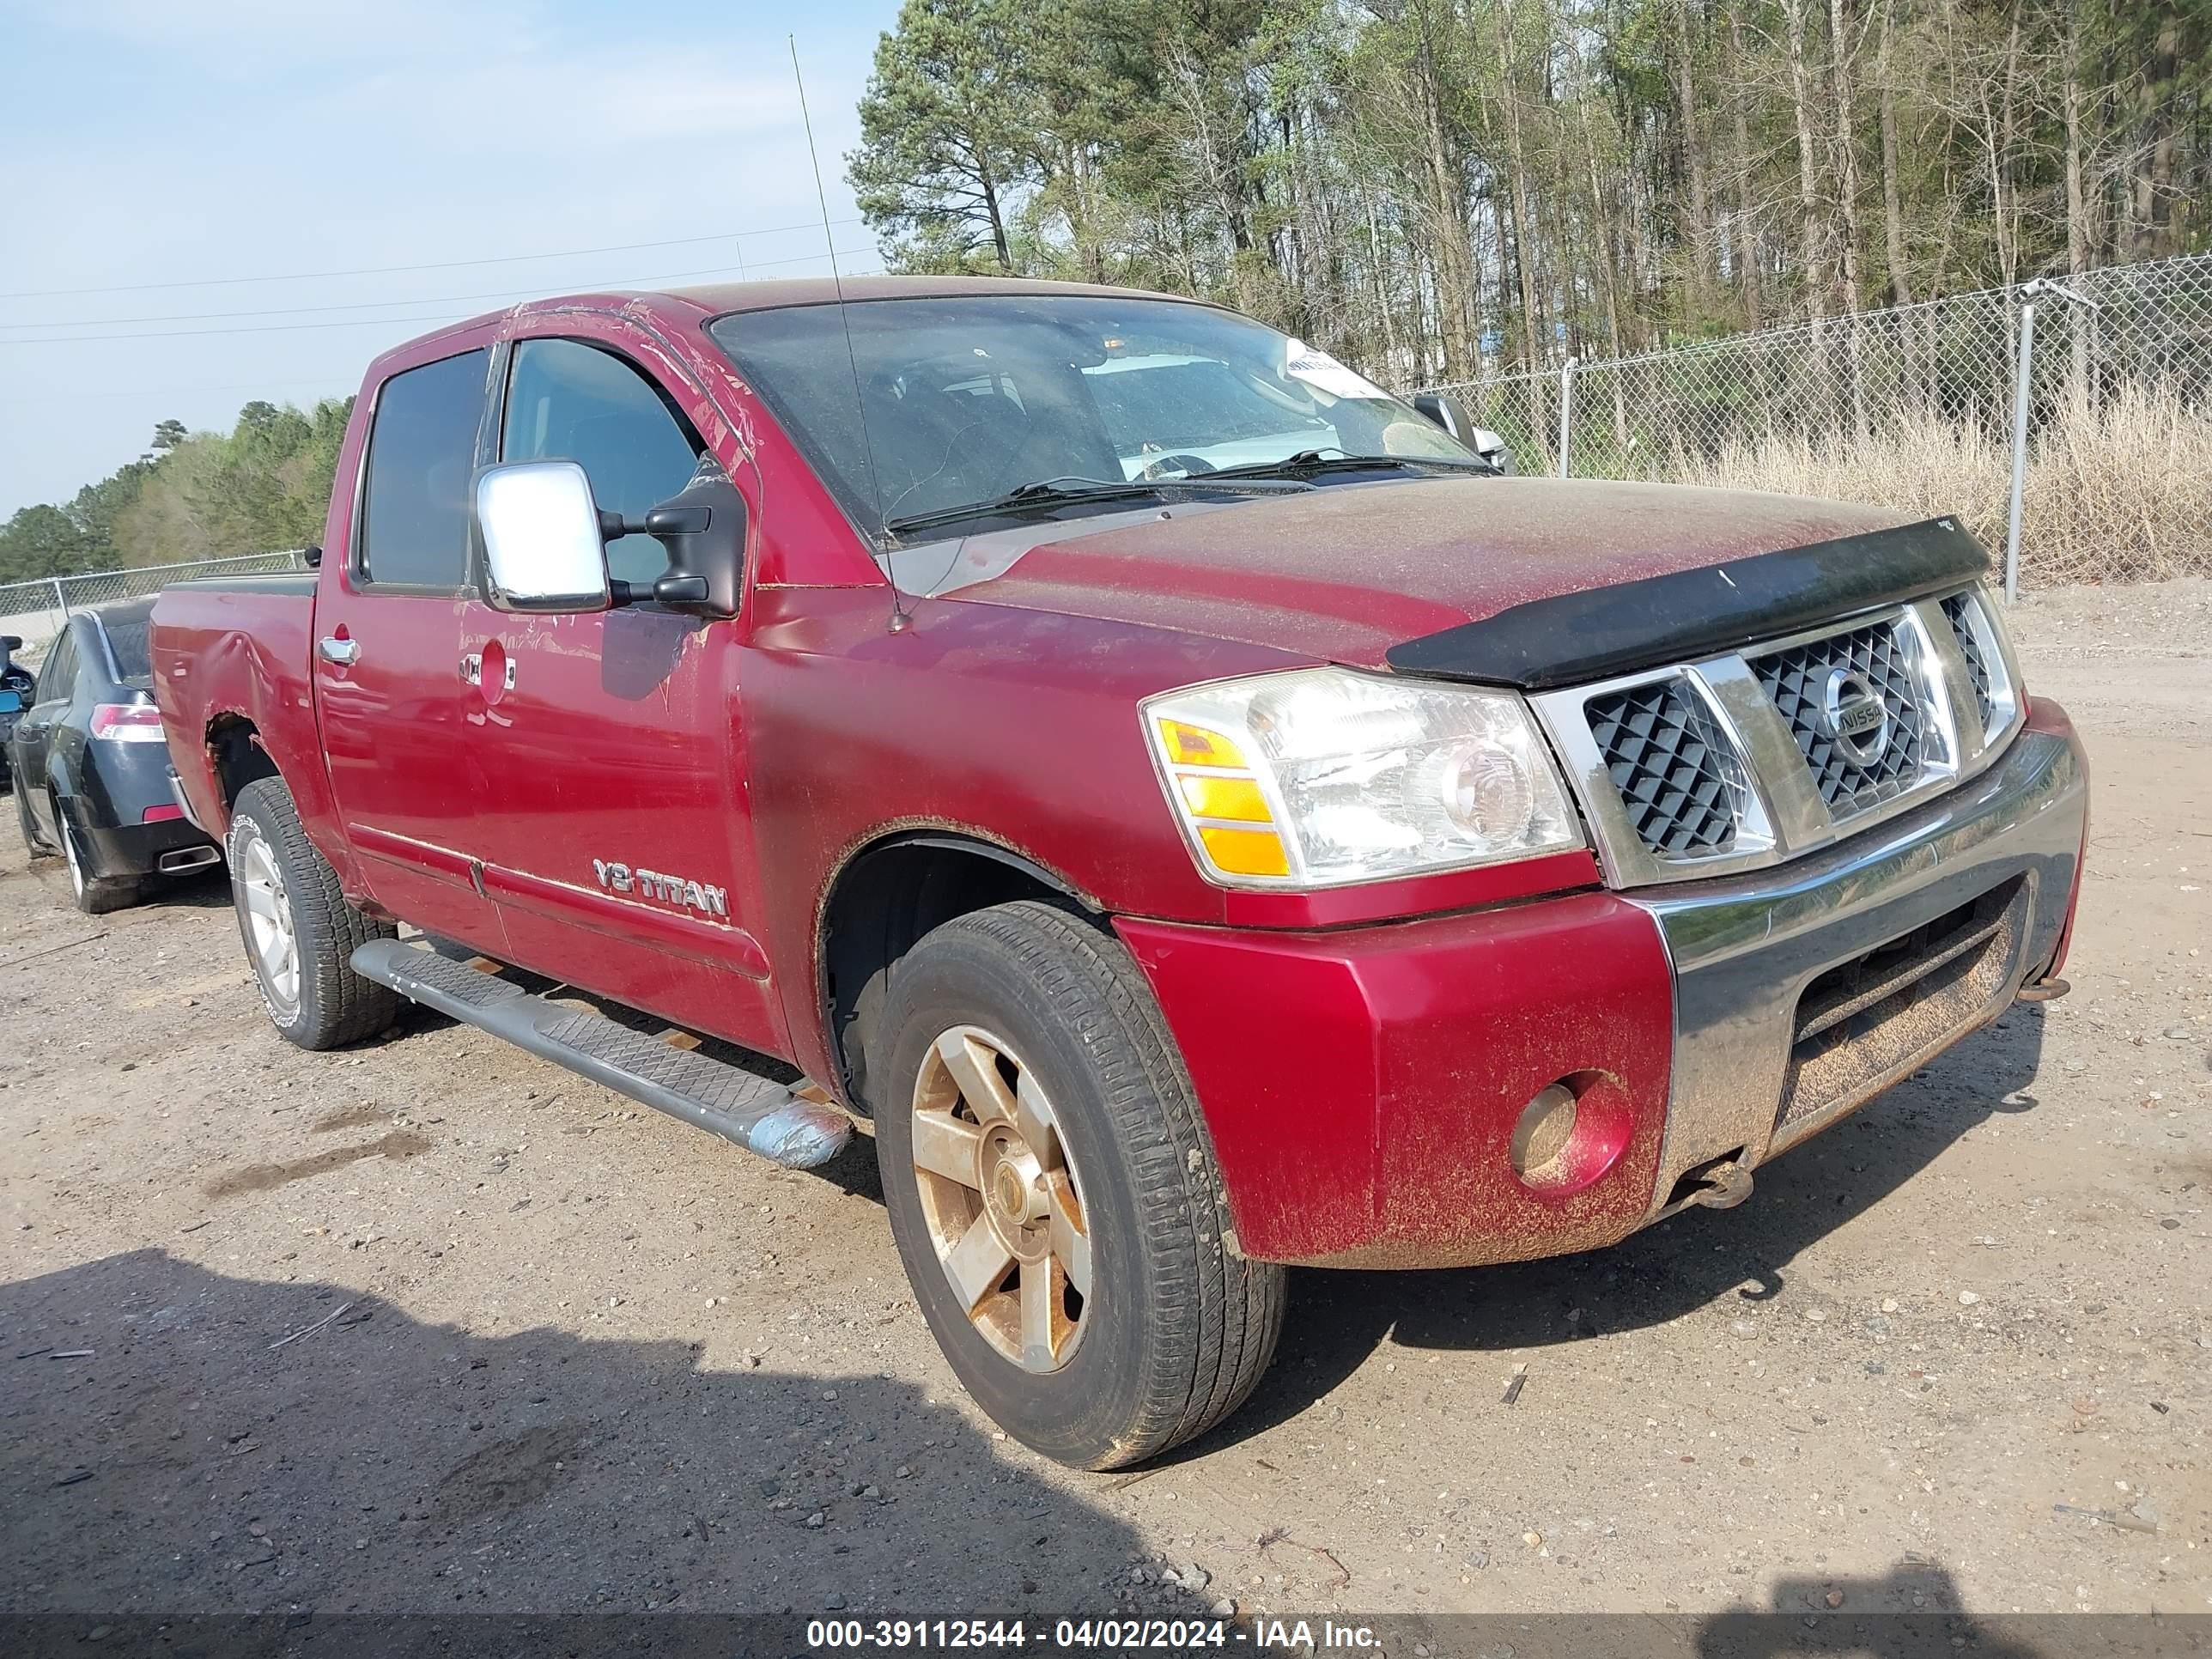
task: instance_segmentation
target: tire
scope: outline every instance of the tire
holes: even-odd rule
[[[27,792],[19,779],[13,792],[20,830],[28,857],[33,860],[53,855],[54,849],[44,844],[38,837],[28,803]]]
[[[395,930],[366,916],[345,900],[335,872],[306,836],[287,787],[276,778],[264,778],[246,785],[236,799],[225,848],[241,936],[266,1012],[279,1033],[295,1045],[313,1051],[332,1048],[380,1033],[394,1022],[401,1000],[395,992],[353,973],[349,962],[354,949],[369,940],[392,937]],[[290,972],[284,972],[288,945]]]
[[[875,1117],[887,1211],[903,1265],[932,1331],[971,1396],[1013,1437],[1063,1464],[1102,1470],[1139,1463],[1215,1425],[1249,1397],[1274,1352],[1285,1303],[1284,1270],[1231,1254],[1223,1184],[1189,1085],[1148,988],[1119,943],[1066,911],[1028,900],[968,914],[931,932],[897,964],[886,1010]],[[932,1164],[963,1171],[958,1179],[916,1165],[917,1140]]]
[[[53,803],[58,833],[70,881],[73,902],[79,911],[88,915],[105,915],[137,903],[140,892],[139,884],[134,879],[91,877],[88,858],[58,799]]]

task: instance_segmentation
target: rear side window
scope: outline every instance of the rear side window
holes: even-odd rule
[[[142,685],[150,683],[150,617],[108,623],[104,630],[119,679],[126,683]]]
[[[480,349],[402,372],[386,381],[379,392],[369,443],[362,522],[358,528],[360,570],[368,581],[452,589],[465,586],[468,561],[468,495],[484,392],[487,353]]]
[[[658,386],[620,356],[571,339],[543,338],[521,341],[514,349],[501,458],[504,462],[568,459],[584,466],[599,508],[635,518],[684,490],[696,469],[701,447]],[[638,533],[610,542],[607,548],[608,571],[616,580],[650,584],[668,568],[667,550],[655,538]]]
[[[65,624],[38,675],[36,695],[40,702],[73,697],[77,653],[73,627]]]

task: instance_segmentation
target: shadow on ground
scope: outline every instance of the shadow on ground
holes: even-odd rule
[[[1474,1269],[1403,1273],[1297,1272],[1279,1358],[1250,1404],[1216,1431],[1171,1456],[1196,1457],[1291,1419],[1334,1389],[1387,1339],[1403,1347],[1457,1350],[1528,1349],[1668,1322],[1748,1285],[1744,1299],[1765,1302],[1783,1294],[1795,1257],[1831,1231],[1864,1215],[1990,1115],[2032,1110],[2044,1039],[2042,1010],[2024,1004],[1846,1121],[1758,1170],[1753,1194],[1732,1211],[1691,1210],[1607,1249],[1574,1256]]]
[[[911,1386],[876,1376],[707,1370],[692,1345],[532,1330],[489,1339],[416,1322],[384,1300],[336,1286],[228,1279],[150,1249],[0,1286],[0,1364],[8,1367],[6,1415],[0,1419],[0,1609],[106,1615],[311,1608],[318,1617],[356,1612],[787,1612],[794,1615],[1060,1614],[1115,1607],[1101,1580],[1126,1583],[1135,1534],[1053,1486]],[[1180,1591],[1156,1591],[1143,1610],[1188,1617],[1205,1607]]]

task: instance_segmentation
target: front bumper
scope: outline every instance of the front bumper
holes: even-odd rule
[[[1582,893],[1485,912],[1319,933],[1260,933],[1123,920],[1116,926],[1150,981],[1192,1077],[1222,1169],[1240,1251],[1260,1259],[1357,1267],[1455,1266],[1556,1255],[1613,1243],[1670,1211],[1702,1170],[1721,1163],[1750,1168],[1826,1127],[2005,1010],[2024,981],[2053,970],[2076,885],[2087,820],[2087,764],[2063,709],[2043,702],[2000,761],[1961,787],[1820,853],[1752,874],[1620,894]],[[1565,1079],[1578,1096],[1580,1131],[1603,1137],[1571,1183],[1532,1187],[1514,1173],[1509,1150],[1521,1109],[1544,1086]]]

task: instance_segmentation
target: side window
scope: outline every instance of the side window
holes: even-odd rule
[[[518,343],[513,355],[501,453],[501,460],[569,459],[585,467],[599,508],[635,518],[684,490],[695,469],[702,447],[659,388],[621,357],[591,345],[565,339],[531,339]],[[654,538],[641,534],[623,537],[608,544],[608,570],[616,580],[648,585],[667,568],[667,550]]]
[[[65,624],[40,671],[34,695],[38,701],[46,702],[69,698],[73,695],[76,659],[74,629]]]
[[[386,381],[378,393],[368,449],[362,523],[357,526],[358,568],[367,580],[450,589],[466,586],[469,538],[469,496],[489,354],[480,349],[398,373]]]

